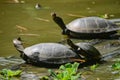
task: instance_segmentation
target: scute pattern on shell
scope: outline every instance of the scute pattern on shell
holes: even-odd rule
[[[89,57],[93,56],[91,57],[95,57],[99,59],[100,57],[101,59],[101,54],[100,53],[95,47],[88,43],[77,43],[76,45],[80,46],[79,47],[87,52],[86,54],[88,55],[92,55]]]
[[[81,33],[99,33],[106,32],[115,31],[119,29],[120,29],[117,25],[110,21],[102,18],[96,17],[84,17],[86,18],[82,18],[76,19],[69,23],[66,27],[70,30],[74,32]]]
[[[37,44],[30,47],[25,48],[24,52],[28,57],[33,58],[35,57],[35,54],[39,60],[40,61],[46,61],[53,63],[56,62],[57,64],[57,61],[64,61],[65,62],[64,58],[65,59],[72,57],[75,57],[76,55],[74,52],[67,47],[61,44],[53,43],[39,43],[41,44]],[[51,61],[55,61],[53,62],[52,62]]]

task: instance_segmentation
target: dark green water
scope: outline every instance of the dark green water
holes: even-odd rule
[[[120,1],[118,0],[106,0],[102,1],[98,0],[73,0],[75,1],[69,0],[58,0],[60,1],[52,0],[53,1],[49,0],[24,0],[24,3],[22,4],[19,3],[17,4],[14,3],[14,0],[0,0],[0,52],[1,50],[0,55],[3,56],[18,55],[18,53],[13,46],[12,41],[15,38],[21,36],[25,43],[25,46],[30,46],[30,45],[42,42],[55,42],[60,41],[62,36],[61,36],[60,32],[61,32],[60,28],[52,21],[51,16],[50,17],[51,12],[55,12],[59,15],[62,16],[66,24],[72,20],[78,17],[85,16],[96,16],[103,15],[106,13],[110,14],[115,16],[111,18],[119,18],[120,16]],[[41,9],[37,10],[34,7],[36,3],[40,3],[42,7]],[[26,28],[28,30],[23,30],[22,32],[16,27],[19,26]],[[76,15],[74,16],[70,16],[70,14]],[[30,34],[37,34],[35,35],[28,35]]]
[[[20,0],[25,2],[21,3],[15,3],[15,1],[13,0],[0,0],[0,56],[2,57],[15,56],[19,56],[19,52],[17,52],[12,43],[12,40],[15,38],[20,37],[23,39],[25,47],[42,42],[56,42],[60,41],[62,37],[61,34],[61,29],[52,21],[51,16],[50,17],[51,12],[56,12],[59,16],[63,17],[64,20],[66,24],[75,19],[79,17],[92,16],[98,16],[103,15],[107,13],[107,14],[111,15],[111,18],[120,18],[120,0],[78,0]],[[42,7],[42,8],[38,10],[33,7],[37,4],[35,3],[40,3]],[[89,77],[92,79],[87,79],[90,80],[97,80],[95,79],[99,76],[100,78],[102,74],[103,73],[96,75],[94,79],[93,78],[94,77]],[[108,64],[104,65],[103,66],[100,70],[101,72],[101,69],[105,69],[105,67]],[[111,79],[105,79],[108,80],[113,80]],[[102,80],[106,80],[104,79],[99,79]],[[20,29],[21,27],[22,29],[22,30]],[[107,78],[109,76],[108,74]],[[35,69],[34,67],[33,70]],[[108,72],[107,70],[106,73]]]

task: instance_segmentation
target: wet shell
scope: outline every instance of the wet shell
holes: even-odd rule
[[[71,22],[67,25],[67,28],[71,31],[78,33],[102,33],[106,32],[115,31],[119,29],[120,29],[116,24],[111,21],[101,18],[97,17],[84,17],[86,18],[82,18],[76,19]]]
[[[73,62],[68,58],[74,57],[77,55],[71,50],[67,47],[61,44],[53,43],[41,43],[39,44],[38,44],[28,47],[24,49],[24,53],[31,59],[35,60],[39,62],[51,63],[56,64],[61,64],[69,62]]]

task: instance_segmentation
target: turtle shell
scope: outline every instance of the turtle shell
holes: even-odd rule
[[[101,18],[97,17],[84,17],[86,18],[82,18],[76,19],[71,22],[67,25],[66,26],[69,30],[77,33],[103,33],[108,32],[115,31],[119,29],[120,29],[116,24],[111,21]]]
[[[111,39],[115,37],[111,36],[117,33],[117,30],[120,30],[120,27],[111,21],[101,18],[97,17],[84,17],[86,18],[81,18],[74,20],[67,25],[66,26],[68,30],[70,30],[69,36],[73,38],[86,39],[97,39],[95,38],[104,39]]]
[[[39,43],[41,44],[37,44],[30,47],[25,48],[24,51],[25,55],[27,55],[29,59],[30,58],[33,62],[34,63],[40,63],[41,62],[51,64],[63,64],[69,62],[73,62],[69,59],[76,56],[76,54],[71,50],[67,47],[61,44],[53,43]]]
[[[77,43],[76,46],[77,44],[80,48],[81,49],[85,51],[86,52],[81,53],[83,52],[80,53],[84,55],[82,56],[85,56],[87,60],[88,60],[92,59],[91,60],[95,59],[96,60],[100,60],[101,56],[100,52],[93,46],[88,43]]]

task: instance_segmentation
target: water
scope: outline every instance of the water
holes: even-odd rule
[[[61,33],[61,29],[53,22],[51,16],[50,17],[51,12],[56,12],[59,16],[63,17],[64,20],[66,24],[73,20],[74,19],[79,17],[92,16],[100,16],[106,14],[112,15],[111,16],[111,18],[120,18],[120,0],[103,0],[105,1],[99,0],[58,0],[46,0],[20,0],[24,2],[20,3],[15,3],[15,0],[0,0],[0,57],[17,56],[18,58],[20,54],[16,50],[13,45],[12,41],[14,38],[21,37],[24,43],[25,48],[26,47],[35,44],[43,42],[58,42],[60,41],[62,37]],[[35,7],[36,3],[40,3],[42,7],[41,9],[35,9]],[[100,49],[101,53],[104,54],[106,50],[101,50],[98,46],[98,49]],[[114,48],[110,49],[106,49],[109,50],[106,52],[108,52],[113,49],[114,51]],[[1,65],[0,65],[2,69],[5,66]],[[101,68],[101,69],[105,69],[106,67],[105,68]],[[107,65],[106,63],[105,67]],[[116,49],[119,47],[115,48]],[[35,69],[34,67],[33,70]],[[96,79],[95,77],[94,80]]]

